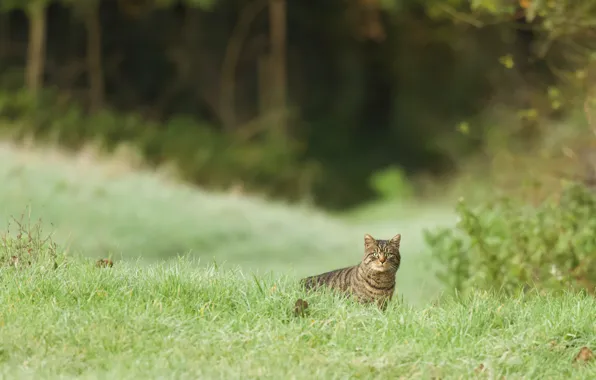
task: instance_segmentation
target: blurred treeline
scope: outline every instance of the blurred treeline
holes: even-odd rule
[[[4,130],[17,140],[32,136],[75,149],[92,142],[111,152],[123,143],[135,146],[145,162],[154,165],[173,164],[184,179],[212,188],[239,188],[293,200],[310,198],[323,207],[336,208],[353,205],[375,196],[371,175],[395,166],[412,178],[421,175],[437,176],[454,172],[460,161],[482,148],[489,133],[480,127],[470,130],[469,123],[487,114],[494,118],[508,113],[520,115],[502,127],[522,139],[531,139],[537,118],[560,117],[572,98],[562,95],[562,86],[581,87],[588,76],[594,30],[589,22],[596,6],[589,1],[469,0],[207,0],[0,0],[0,116]]]

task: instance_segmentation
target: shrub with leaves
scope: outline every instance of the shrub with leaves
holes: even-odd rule
[[[501,198],[476,208],[472,207],[462,199],[457,206],[458,222],[454,228],[442,228],[432,231],[425,231],[425,238],[441,265],[438,276],[450,289],[465,293],[473,289],[500,289],[510,294],[523,287],[535,287],[541,289],[584,289],[593,293],[596,286],[596,195],[580,184],[567,184],[562,193],[553,195],[538,206],[531,206],[510,198]]]
[[[64,262],[65,257],[63,252],[59,252],[56,244],[53,240],[51,234],[44,234],[40,220],[34,223],[22,216],[19,220],[13,218],[10,222],[7,231],[0,234],[0,267],[10,266],[15,267],[25,267],[38,264],[52,266],[56,268]]]

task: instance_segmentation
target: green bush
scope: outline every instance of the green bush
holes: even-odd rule
[[[48,90],[35,99],[27,91],[22,90],[8,93],[0,93],[0,127],[4,134],[17,141],[31,137],[76,150],[91,142],[98,142],[102,149],[110,154],[123,144],[131,146],[138,150],[144,162],[155,167],[165,164],[173,164],[182,179],[211,189],[226,189],[240,184],[245,190],[293,200],[297,200],[309,195],[315,183],[318,167],[312,162],[302,159],[301,146],[267,131],[255,137],[248,138],[222,133],[212,126],[182,115],[160,123],[149,121],[136,114],[120,114],[106,110],[89,115],[73,101]]]
[[[371,177],[370,182],[371,186],[374,190],[379,198],[383,200],[390,201],[398,199],[405,200],[412,198],[414,191],[413,187],[403,170],[401,168],[393,167],[375,172]]]
[[[555,194],[537,206],[530,206],[510,198],[501,198],[474,209],[462,199],[457,206],[458,222],[454,228],[442,228],[432,231],[425,231],[425,240],[442,266],[437,275],[449,288],[465,294],[473,289],[500,289],[508,293],[513,293],[521,288],[532,287],[555,290],[568,288],[583,289],[593,292],[596,284],[596,196],[581,184],[566,184],[561,194]]]

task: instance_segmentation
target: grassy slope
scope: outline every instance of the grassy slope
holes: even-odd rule
[[[259,200],[207,193],[164,182],[154,175],[120,172],[111,166],[70,161],[54,154],[27,152],[4,146],[0,148],[0,218],[21,213],[27,204],[46,224],[53,223],[58,241],[69,241],[74,250],[96,258],[110,252],[128,259],[109,269],[99,269],[79,258],[70,267],[53,270],[38,265],[30,270],[0,269],[0,378],[54,377],[107,378],[247,378],[388,378],[471,377],[480,362],[487,366],[490,376],[546,378],[587,378],[596,374],[595,367],[575,368],[570,361],[582,345],[595,346],[595,298],[576,296],[500,300],[495,296],[479,295],[467,301],[424,307],[437,289],[425,267],[430,263],[423,251],[420,228],[450,222],[452,215],[433,208],[418,213],[389,205],[341,217],[331,217],[309,209],[270,204]],[[402,232],[404,261],[397,281],[406,304],[393,303],[386,314],[325,295],[307,296],[312,312],[306,319],[291,317],[290,308],[299,295],[294,277],[357,262],[363,232],[384,236]],[[242,267],[242,272],[219,272],[204,265],[212,259]],[[193,261],[149,263],[158,259],[167,259],[189,251]],[[260,288],[249,273],[259,271]],[[145,263],[131,260],[143,256]]]
[[[151,173],[132,173],[115,164],[90,162],[82,157],[72,160],[51,151],[27,151],[0,145],[0,224],[13,215],[18,216],[30,205],[34,218],[41,217],[45,225],[52,225],[58,242],[69,245],[75,251],[94,257],[113,256],[117,258],[152,260],[173,258],[180,254],[190,254],[201,259],[203,264],[215,261],[262,273],[273,270],[278,273],[300,275],[313,274],[357,263],[360,259],[364,233],[387,238],[402,232],[403,268],[397,283],[401,291],[409,301],[419,304],[428,300],[438,289],[433,277],[427,274],[429,262],[423,251],[422,228],[438,224],[434,218],[414,217],[402,218],[398,207],[388,207],[384,216],[372,215],[370,219],[345,220],[309,209],[269,203],[262,200],[209,193],[185,186],[172,184]]]
[[[258,286],[252,277],[236,272],[209,269],[195,270],[191,262],[181,261],[172,265],[151,265],[140,268],[132,263],[121,263],[111,269],[97,269],[90,263],[54,269],[37,267],[30,270],[0,269],[4,288],[0,293],[0,378],[52,378],[61,377],[130,379],[147,378],[267,378],[271,379],[420,378],[472,378],[478,375],[473,371],[482,363],[487,371],[480,378],[595,378],[596,365],[573,366],[572,360],[582,346],[596,343],[595,298],[586,296],[529,296],[506,300],[484,293],[463,301],[445,301],[437,306],[414,308],[394,302],[384,315],[373,307],[364,307],[323,294],[305,296],[310,304],[310,314],[303,318],[293,317],[290,307],[300,294],[291,278],[262,276]]]

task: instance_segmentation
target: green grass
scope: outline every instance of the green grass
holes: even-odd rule
[[[133,263],[119,263],[113,268],[96,269],[92,262],[77,261],[55,269],[41,264],[25,269],[1,268],[2,286],[0,294],[0,378],[56,378],[60,377],[136,379],[141,378],[208,378],[229,379],[252,378],[284,379],[409,378],[473,378],[477,367],[482,363],[486,368],[485,378],[595,378],[596,366],[592,364],[574,366],[572,360],[582,347],[596,345],[596,298],[582,295],[528,295],[506,300],[494,294],[480,293],[463,300],[450,299],[433,306],[414,308],[395,299],[385,313],[327,294],[306,295],[300,292],[292,278],[284,276],[261,276],[254,278],[240,271],[211,268],[196,269],[189,259],[140,267]],[[290,310],[298,296],[308,300],[310,313],[304,317],[294,317]]]
[[[71,247],[67,260],[54,268],[53,260],[41,246],[41,254],[31,267],[10,267],[0,261],[0,378],[213,378],[330,379],[339,378],[523,378],[588,378],[596,376],[596,365],[572,366],[572,360],[582,346],[596,347],[596,299],[578,294],[525,295],[510,300],[496,294],[477,293],[466,299],[442,299],[431,302],[441,290],[429,269],[433,264],[424,248],[421,229],[451,222],[454,214],[439,206],[405,208],[398,203],[372,206],[334,217],[312,209],[269,202],[256,198],[210,193],[168,181],[154,173],[127,171],[121,165],[95,162],[38,150],[29,151],[0,145],[0,222],[31,208],[31,218],[41,218],[46,232],[54,231],[57,243]],[[398,295],[385,313],[329,294],[302,294],[297,285],[298,276],[317,273],[359,262],[365,232],[385,238],[402,232],[402,265],[397,277]],[[292,316],[291,309],[298,296],[309,301],[309,314],[303,318]],[[111,255],[115,260],[114,268],[95,268],[93,260]],[[483,375],[473,372],[481,363],[487,368]],[[0,247],[8,258],[16,248]]]
[[[110,256],[116,259],[135,260],[140,264],[172,259],[179,255],[188,255],[199,259],[202,266],[216,260],[219,264],[259,273],[273,272],[298,277],[356,264],[361,258],[364,234],[369,233],[376,237],[387,238],[401,232],[403,262],[398,281],[399,290],[410,303],[422,304],[434,297],[440,289],[434,277],[429,274],[430,260],[425,251],[421,233],[423,228],[447,223],[453,213],[437,209],[438,220],[430,212],[404,215],[401,208],[388,204],[383,214],[371,213],[369,218],[345,216],[332,216],[304,206],[290,206],[253,197],[241,197],[223,193],[212,193],[188,186],[173,183],[154,173],[128,170],[119,162],[98,162],[83,155],[69,157],[52,150],[20,150],[4,143],[0,148],[0,223],[19,216],[29,207],[32,219],[41,218],[46,229],[54,232],[55,240],[75,253],[96,258]]]

